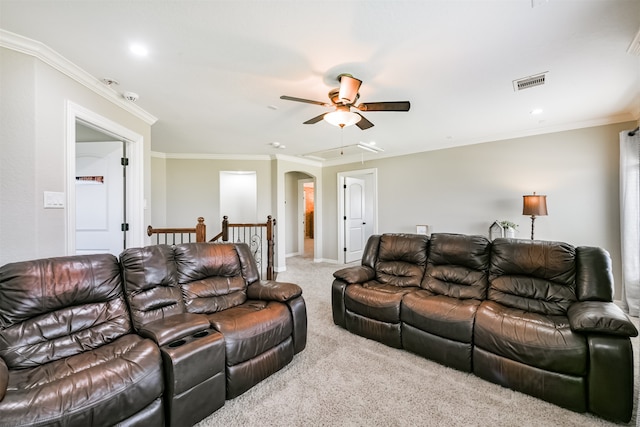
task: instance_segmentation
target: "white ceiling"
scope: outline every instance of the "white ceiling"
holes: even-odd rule
[[[409,153],[587,126],[633,120],[640,118],[640,55],[628,52],[640,27],[640,0],[563,1],[527,0],[489,1],[239,1],[0,1],[0,28],[42,42],[97,78],[117,79],[116,91],[139,93],[137,105],[159,119],[152,127],[152,150],[165,153],[236,154],[282,154],[298,156],[372,140],[385,150],[382,154],[363,152],[365,158]],[[320,106],[280,100],[280,94],[326,102],[328,90],[337,86],[336,76],[347,72],[362,80],[360,102],[411,101],[410,112],[376,112],[362,113],[376,126],[364,131],[354,126],[341,130],[323,121],[311,126],[301,123],[328,110]],[[548,71],[546,84],[515,93],[512,81]],[[132,42],[146,44],[150,54],[137,58],[128,51]],[[544,110],[540,115],[529,114],[536,107]],[[278,142],[287,149],[274,148],[270,143]]]

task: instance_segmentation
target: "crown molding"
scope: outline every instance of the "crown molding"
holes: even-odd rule
[[[256,155],[234,154],[214,154],[192,153],[167,153],[155,151],[151,151],[150,154],[152,158],[173,159],[204,160],[238,160],[245,161],[249,160],[262,161],[268,161],[275,160],[284,161],[317,167],[322,167],[324,163],[294,156],[278,154],[274,155]]]
[[[142,120],[149,125],[153,125],[158,119],[132,102],[126,100],[117,92],[113,89],[107,86],[102,82],[49,47],[42,43],[8,31],[0,29],[0,47],[6,48],[11,50],[32,56],[38,59],[118,106]]]
[[[153,151],[151,151],[151,157],[169,159],[178,159],[201,160],[241,160],[245,161],[250,160],[267,161],[271,160],[271,156],[267,155],[254,155],[232,154],[217,154],[195,153],[168,153]]]
[[[292,155],[275,154],[273,157],[274,159],[282,161],[286,161],[300,164],[305,165],[317,167],[322,167],[326,164],[323,162],[309,159],[302,157],[290,156]]]

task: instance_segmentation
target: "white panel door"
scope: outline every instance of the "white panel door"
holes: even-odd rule
[[[118,256],[124,248],[124,235],[121,226],[124,221],[124,186],[123,168],[120,161],[123,156],[123,142],[102,142],[76,143],[76,254],[103,253],[111,253]]]
[[[363,251],[366,241],[366,237],[365,228],[366,224],[365,215],[365,180],[352,177],[345,177],[345,216],[344,220],[345,226],[345,263],[353,262],[362,258]]]

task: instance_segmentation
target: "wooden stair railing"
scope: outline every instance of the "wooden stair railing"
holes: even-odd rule
[[[169,244],[173,245],[183,243],[189,243],[194,241],[192,238],[196,238],[194,242],[206,242],[206,227],[203,217],[198,217],[196,226],[192,228],[153,228],[150,224],[147,228],[147,235],[149,236],[156,235],[156,244]],[[163,241],[161,241],[161,236],[163,236]]]
[[[268,215],[266,223],[239,223],[235,224],[229,223],[227,215],[223,217],[222,226],[222,231],[212,238],[208,242],[223,242],[246,243],[250,248],[258,267],[261,278],[264,269],[266,280],[274,280],[274,253],[275,239],[274,228],[277,221]],[[192,228],[153,228],[150,224],[147,229],[147,236],[156,235],[156,244],[168,244],[173,245],[183,243],[198,242],[206,242],[206,227],[203,217],[198,217],[196,226]],[[266,266],[264,262],[264,255],[266,251]]]
[[[262,276],[262,271],[264,266],[267,280],[274,280],[274,247],[275,243],[274,238],[274,228],[277,222],[270,214],[267,218],[266,223],[229,223],[227,216],[223,216],[222,229],[220,233],[209,241],[213,242],[221,240],[225,242],[231,241],[236,243],[240,242],[245,243],[249,246],[260,271]],[[266,267],[263,262],[265,250],[266,252]]]

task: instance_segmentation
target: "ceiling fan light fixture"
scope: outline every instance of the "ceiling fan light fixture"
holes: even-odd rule
[[[354,125],[360,121],[362,117],[358,114],[350,111],[340,111],[340,110],[325,114],[323,119],[332,125],[342,127]]]

